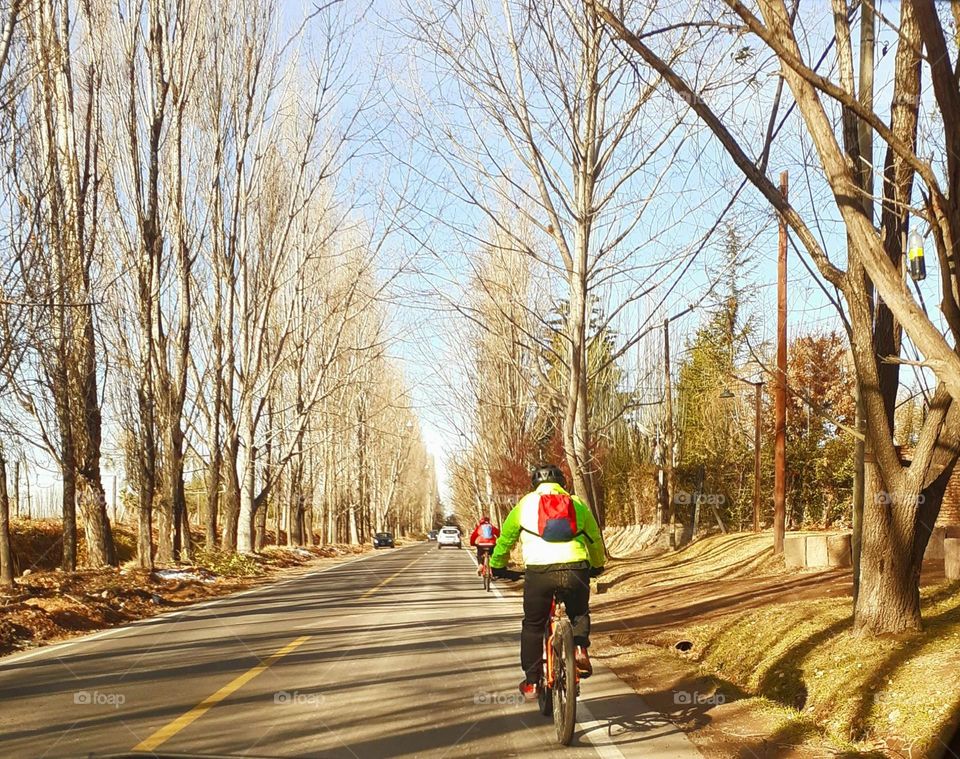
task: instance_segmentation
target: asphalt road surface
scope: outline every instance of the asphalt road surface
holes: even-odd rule
[[[552,721],[519,698],[518,642],[521,606],[516,588],[485,594],[468,550],[437,549],[434,542],[380,552],[274,584],[70,642],[0,660],[0,757],[56,757],[166,755],[270,757],[481,757],[536,756],[554,752],[569,757],[692,759],[700,756],[686,738],[602,666],[583,685],[573,746],[557,747]]]

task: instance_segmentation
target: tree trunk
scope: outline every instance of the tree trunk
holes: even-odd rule
[[[256,525],[255,534],[255,550],[260,553],[264,548],[266,544],[267,508],[267,502],[265,502],[256,509],[256,517],[255,521]]]
[[[269,494],[265,490],[254,504],[255,510],[255,522],[256,526],[254,540],[255,551],[259,552],[263,550],[266,540],[267,513],[269,504]],[[268,428],[264,454],[264,465],[263,478],[266,488],[271,487],[273,458],[272,445],[274,430],[274,422],[272,400],[267,398],[267,407]]]
[[[568,344],[567,355],[569,372],[566,390],[566,407],[563,422],[563,433],[565,454],[572,479],[572,490],[584,500],[589,500],[587,484],[583,474],[582,460],[580,456],[583,447],[578,422],[578,416],[587,412],[579,407],[581,399],[580,386],[584,380],[584,365],[585,329],[584,318],[585,300],[582,288],[578,286],[580,275],[575,271],[571,277],[568,322]]]
[[[182,518],[182,522],[181,526],[183,539],[181,549],[181,561],[189,563],[193,560],[194,553],[194,544],[191,536],[189,514],[188,509],[184,508],[181,513]]]
[[[76,508],[76,473],[72,439],[72,435],[69,429],[69,417],[66,421],[67,430],[61,429],[61,474],[63,482],[62,495],[63,542],[62,569],[68,572],[76,571],[77,565],[77,531]]]
[[[237,550],[242,553],[252,553],[254,549],[253,537],[256,491],[256,466],[257,450],[255,444],[255,430],[252,398],[248,395],[244,400],[242,409],[240,437],[243,442],[245,453],[242,470],[239,511],[237,529]]]
[[[289,493],[287,497],[288,515],[288,545],[302,545],[302,534],[301,530],[302,522],[300,512],[301,486],[299,466],[298,464],[293,467],[291,474]]]
[[[919,494],[886,492],[882,482],[877,481],[876,467],[868,464],[865,468],[866,478],[865,493],[878,495],[865,501],[862,554],[861,584],[855,611],[855,627],[859,632],[874,634],[892,634],[922,630],[919,584],[923,558],[954,465],[948,466],[934,482]]]
[[[249,442],[243,468],[243,476],[241,484],[240,504],[237,527],[237,551],[243,553],[252,553],[254,549],[253,538],[253,521],[255,513],[255,470],[256,448]]]
[[[157,542],[156,561],[161,564],[170,564],[174,562],[174,545],[173,534],[175,529],[174,522],[174,510],[170,498],[170,489],[168,485],[159,492],[157,516]],[[161,488],[166,484],[161,482]]]
[[[281,527],[282,505],[282,483],[278,481],[277,490],[275,494],[275,538],[274,545],[281,546]]]
[[[227,551],[235,551],[237,546],[238,524],[240,505],[240,487],[237,467],[239,448],[239,440],[236,435],[232,435],[226,451],[227,455],[225,462],[226,468],[226,485],[221,532],[221,549]]]
[[[69,413],[58,408],[61,454],[60,468],[62,481],[61,506],[62,516],[62,541],[63,547],[61,568],[67,572],[75,572],[77,567],[78,541],[76,507],[76,478],[75,455]],[[62,398],[58,398],[58,407]]]
[[[216,546],[219,504],[221,483],[222,453],[218,441],[214,439],[214,445],[212,452],[207,474],[207,492],[205,520],[205,546],[207,550],[214,550]]]
[[[137,564],[142,569],[153,569],[153,489],[148,481],[148,476],[141,466],[140,478],[139,497],[140,502],[137,506]]]
[[[357,530],[356,511],[355,503],[351,500],[348,509],[348,523],[349,535],[348,539],[349,543],[355,545],[359,543],[359,539]]]
[[[93,327],[92,305],[82,308],[82,323],[78,329],[78,356],[72,372],[68,367],[68,376],[77,396],[71,400],[81,411],[81,417],[71,417],[74,424],[72,433],[75,459],[77,504],[84,521],[88,565],[94,567],[116,565],[116,556],[101,478],[100,465],[102,431],[95,361],[95,339]]]
[[[10,507],[7,489],[7,478],[6,461],[4,453],[0,450],[0,586],[13,588],[14,582],[13,556],[11,547],[9,521]]]
[[[170,503],[173,525],[173,539],[172,552],[173,560],[177,562],[181,561],[181,553],[185,547],[189,548],[190,538],[189,529],[184,530],[183,525],[188,523],[184,481],[183,476],[183,434],[180,424],[179,412],[174,409],[170,415],[176,417],[168,420],[167,461],[167,491]]]
[[[20,461],[16,460],[14,467],[13,490],[13,514],[16,518],[20,518]]]
[[[77,478],[77,502],[83,518],[87,553],[87,565],[96,568],[116,565],[116,555],[107,511],[105,494],[97,471],[96,476],[90,476],[84,473],[79,474]]]
[[[183,474],[183,437],[179,422],[175,423],[172,437],[174,438],[169,457],[168,471],[169,487],[172,503],[173,516],[175,523],[174,543],[173,548],[174,560],[178,562],[190,560],[192,545]]]
[[[304,519],[304,527],[307,537],[307,545],[312,546],[319,545],[318,537],[315,531],[314,520],[315,522],[315,513],[312,500],[311,501],[311,507],[305,510]]]

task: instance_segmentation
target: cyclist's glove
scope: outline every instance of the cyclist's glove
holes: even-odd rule
[[[510,579],[510,574],[508,568],[492,567],[491,569],[493,578],[504,579]]]
[[[589,572],[590,577],[597,577],[601,575],[604,571],[604,567],[592,567]]]

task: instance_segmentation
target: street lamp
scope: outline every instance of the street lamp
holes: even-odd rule
[[[732,378],[754,387],[755,391],[755,425],[754,448],[754,492],[753,515],[753,532],[760,532],[760,487],[761,465],[761,407],[763,382],[749,381],[735,375],[731,375]],[[733,392],[726,387],[719,397],[726,399],[735,397]]]

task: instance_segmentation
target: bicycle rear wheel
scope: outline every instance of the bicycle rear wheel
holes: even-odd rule
[[[482,566],[483,584],[485,591],[489,592],[491,587],[491,569],[489,565],[489,559],[487,554],[484,554],[484,558]]]
[[[577,688],[572,627],[568,619],[563,618],[557,621],[553,636],[554,656],[554,686],[552,690],[553,714],[558,742],[562,745],[567,745],[571,742],[576,721],[576,692]]]

